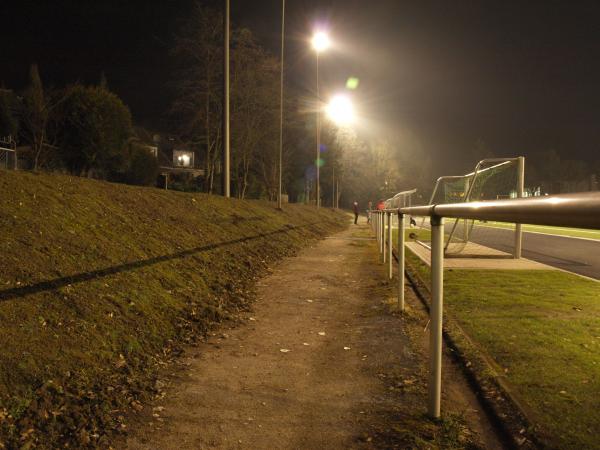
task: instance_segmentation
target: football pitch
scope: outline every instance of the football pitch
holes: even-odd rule
[[[524,224],[522,227],[523,232],[562,236],[600,241],[600,230],[590,230],[574,228],[569,228],[549,226],[533,225]],[[489,222],[477,221],[474,224],[479,227],[485,227],[507,229],[514,229],[515,224],[509,223],[487,221]]]

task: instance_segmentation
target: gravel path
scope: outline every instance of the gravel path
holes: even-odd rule
[[[170,381],[169,393],[159,404],[147,408],[127,439],[129,449],[168,449],[241,448],[264,449],[403,448],[392,422],[413,416],[421,421],[424,410],[424,356],[403,324],[410,322],[390,313],[391,290],[384,280],[382,266],[378,265],[375,246],[364,226],[354,227],[308,248],[295,257],[287,259],[259,283],[253,312],[246,317],[247,324],[220,332],[190,351],[187,360],[189,367]],[[476,410],[462,397],[462,410]],[[422,324],[413,322],[412,327],[422,333]]]

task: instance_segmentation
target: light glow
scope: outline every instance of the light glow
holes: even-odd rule
[[[185,154],[178,157],[178,162],[179,162],[181,166],[189,166],[190,162],[190,156]]]
[[[352,103],[349,97],[344,95],[334,96],[327,106],[326,111],[328,117],[334,122],[339,125],[349,125],[353,123],[355,119],[354,110]]]
[[[315,33],[312,39],[312,45],[315,50],[319,53],[329,48],[331,44],[328,35],[324,32],[320,31]]]

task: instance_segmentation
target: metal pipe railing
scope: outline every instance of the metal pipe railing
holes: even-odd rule
[[[448,218],[455,218],[507,222],[514,223],[596,229],[600,229],[600,191],[590,192],[539,197],[534,197],[488,201],[408,207],[399,209],[402,213],[423,216],[436,216]]]
[[[431,216],[431,297],[430,320],[430,352],[428,414],[436,419],[440,416],[442,343],[441,337],[443,314],[443,263],[444,255],[443,248],[444,218],[482,220],[553,226],[560,226],[593,229],[600,229],[600,192],[581,193],[491,201],[419,206],[398,208],[399,224],[406,213],[415,216]],[[398,247],[404,249],[404,233],[398,233]],[[400,275],[399,285],[404,287],[404,271]]]

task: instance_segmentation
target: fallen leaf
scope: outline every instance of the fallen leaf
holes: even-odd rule
[[[348,347],[345,346],[344,348],[343,346],[344,350],[349,350],[352,348]]]
[[[318,331],[318,335],[323,336],[325,336],[326,333],[323,331],[319,332]]]
[[[279,352],[286,353],[290,352],[290,350],[288,349],[283,348],[279,350],[281,351]]]

